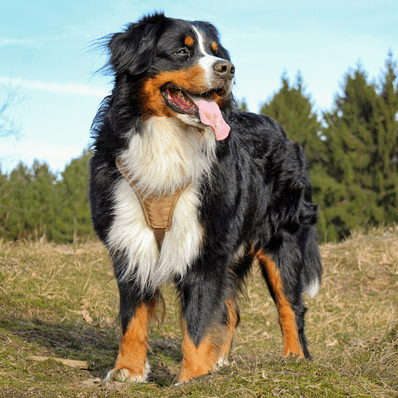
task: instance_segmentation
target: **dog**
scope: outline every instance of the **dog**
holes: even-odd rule
[[[162,13],[154,13],[126,26],[123,31],[105,37],[102,42],[109,52],[109,59],[104,69],[113,75],[114,85],[111,93],[102,102],[92,124],[93,156],[90,162],[90,197],[94,229],[110,253],[120,294],[120,313],[121,331],[120,346],[114,369],[107,374],[106,380],[114,381],[145,382],[150,368],[147,359],[147,329],[161,295],[160,290],[163,283],[171,280],[175,285],[181,306],[182,350],[183,357],[177,382],[184,382],[210,372],[227,363],[235,329],[240,320],[238,297],[252,264],[258,264],[278,311],[283,343],[283,354],[310,358],[304,327],[305,308],[301,294],[305,291],[312,297],[319,289],[322,270],[316,232],[318,209],[312,202],[312,191],[306,158],[300,145],[289,141],[282,127],[268,116],[239,111],[232,94],[235,71],[227,50],[222,46],[217,29],[211,23],[168,18]]]

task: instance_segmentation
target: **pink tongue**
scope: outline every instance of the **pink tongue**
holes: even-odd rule
[[[213,99],[209,98],[197,97],[192,98],[199,110],[200,121],[204,124],[212,127],[213,128],[216,140],[223,140],[229,136],[230,128],[224,120],[222,116],[219,108],[217,104]]]

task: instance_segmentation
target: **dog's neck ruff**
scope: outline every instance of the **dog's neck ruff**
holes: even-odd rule
[[[122,163],[122,162],[118,156],[115,162],[118,170],[134,191],[139,201],[147,223],[149,227],[153,229],[158,246],[160,251],[166,232],[169,231],[172,225],[172,221],[175,208],[180,197],[186,187],[180,189],[176,189],[172,195],[165,195],[160,197],[155,195],[144,195],[138,188],[138,181],[133,178],[126,167]]]

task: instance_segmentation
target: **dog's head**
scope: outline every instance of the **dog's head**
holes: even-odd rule
[[[196,21],[190,22],[182,20],[167,18],[162,14],[154,14],[143,18],[136,23],[129,24],[123,32],[114,34],[109,37],[107,44],[110,54],[108,65],[115,76],[116,82],[124,77],[123,81],[130,81],[139,84],[138,93],[140,105],[140,113],[145,118],[156,116],[176,117],[188,124],[201,124],[200,112],[202,102],[209,106],[217,106],[222,109],[229,105],[232,100],[231,92],[234,79],[234,67],[230,60],[228,52],[220,43],[218,33],[215,27],[209,23]]]

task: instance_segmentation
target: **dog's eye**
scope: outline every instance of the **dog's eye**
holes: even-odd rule
[[[184,56],[188,56],[189,59],[191,54],[190,52],[187,48],[183,48],[179,50],[174,53],[174,55],[181,56],[181,55]]]

